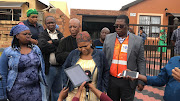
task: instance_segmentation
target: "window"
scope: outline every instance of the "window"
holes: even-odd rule
[[[161,23],[161,17],[159,16],[140,16],[139,20],[139,24],[149,25],[153,24],[154,25],[160,25]],[[143,27],[143,31],[146,31],[144,32],[148,35],[146,36],[153,37],[157,37],[158,35],[159,32],[160,34],[160,27],[156,26],[141,26]]]
[[[19,17],[21,17],[21,9],[0,9],[0,20],[8,20],[15,21],[19,21]]]

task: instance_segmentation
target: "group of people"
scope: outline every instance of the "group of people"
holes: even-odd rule
[[[56,29],[56,21],[54,17],[50,16],[45,18],[45,22],[46,28],[44,29],[41,25],[37,23],[38,12],[34,8],[27,11],[28,19],[11,28],[10,36],[13,36],[12,45],[4,50],[0,58],[0,75],[2,75],[2,80],[0,83],[0,99],[8,99],[12,101],[61,101],[66,98],[67,101],[83,101],[86,99],[89,101],[96,101],[99,99],[102,101],[123,101],[133,101],[136,88],[141,92],[146,84],[157,86],[163,86],[167,83],[164,100],[174,99],[174,101],[179,98],[178,94],[180,91],[179,83],[180,85],[180,69],[179,56],[172,58],[167,65],[163,68],[158,76],[152,77],[146,76],[146,70],[144,54],[144,42],[141,37],[135,35],[128,31],[129,27],[129,18],[125,15],[118,16],[114,24],[115,32],[111,34],[108,28],[103,28],[100,33],[100,39],[93,41],[90,35],[87,31],[80,32],[81,25],[79,20],[73,17],[69,22],[69,30],[71,34],[70,36],[64,38],[63,34]],[[79,88],[74,88],[71,81],[66,88],[68,77],[63,70],[77,64],[80,65],[84,71],[89,70],[92,74],[92,83],[88,83],[84,82]],[[139,72],[139,77],[135,80],[120,77],[117,75],[121,73],[125,70],[127,70]],[[90,89],[88,98],[86,98],[86,91],[83,85],[88,85]],[[97,46],[101,46],[99,50]]]

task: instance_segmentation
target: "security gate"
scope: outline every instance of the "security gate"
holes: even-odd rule
[[[146,75],[155,76],[159,74],[161,68],[163,68],[168,62],[170,58],[174,56],[174,46],[171,45],[170,39],[173,32],[173,30],[177,28],[177,25],[151,25],[135,24],[131,24],[128,26],[134,29],[136,29],[135,28],[139,30],[141,26],[141,28],[147,28],[142,30],[146,33],[147,37],[144,44],[144,56],[146,60]],[[167,36],[166,41],[167,45],[165,46],[159,45],[159,41],[160,31],[162,29],[164,29]],[[163,52],[162,49],[165,48],[166,50],[166,52]],[[158,53],[158,48],[160,48],[160,50]],[[138,35],[137,31],[136,30],[136,35]]]

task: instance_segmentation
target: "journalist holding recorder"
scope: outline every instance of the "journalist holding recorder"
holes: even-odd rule
[[[76,64],[78,64],[82,67],[84,71],[87,70],[88,70],[92,73],[94,71],[95,71],[92,77],[92,84],[98,89],[103,92],[107,92],[109,72],[109,67],[106,60],[105,56],[102,51],[95,49],[92,46],[92,40],[88,32],[84,31],[85,32],[79,32],[81,33],[77,34],[76,39],[78,47],[78,49],[73,50],[69,55],[66,60],[64,64],[63,65],[63,84],[66,85],[67,81],[67,76],[64,71],[64,69],[65,69],[72,66]],[[71,82],[70,81],[69,88],[70,91],[67,98],[65,99],[68,101],[72,101],[72,99],[77,92],[78,90],[78,88],[74,88]],[[94,93],[90,91],[89,94],[91,97],[87,99],[89,99],[93,101],[97,101],[98,99]],[[86,92],[84,88],[83,90],[80,99],[84,101],[84,100],[86,97]],[[80,76],[79,78],[81,78]]]
[[[82,83],[80,87],[78,87],[78,91],[77,92],[73,98],[72,101],[77,101],[81,100],[79,99],[81,95],[83,88],[85,85],[88,85],[90,90],[97,96],[100,101],[113,101],[111,98],[104,93],[94,87],[93,84],[89,83],[87,83],[86,81]],[[62,101],[68,96],[68,92],[69,88],[64,87],[61,91],[59,95],[58,101]]]

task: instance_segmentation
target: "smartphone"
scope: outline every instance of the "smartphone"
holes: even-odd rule
[[[126,77],[129,76],[133,78],[138,78],[139,72],[131,71],[125,71],[127,70],[123,71],[123,72],[122,76]]]

